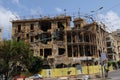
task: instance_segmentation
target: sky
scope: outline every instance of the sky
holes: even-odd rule
[[[11,37],[11,35],[12,25],[10,21],[19,19],[28,18],[38,18],[42,16],[49,16],[51,17],[62,14],[71,15],[73,17],[78,17],[79,13],[81,18],[87,15],[93,15],[91,16],[95,19],[93,20],[98,20],[102,22],[107,25],[107,30],[111,31],[115,31],[116,29],[120,29],[120,0],[0,0],[0,26],[3,30],[3,38],[6,39],[10,39]],[[98,9],[102,7],[104,8],[100,10]]]

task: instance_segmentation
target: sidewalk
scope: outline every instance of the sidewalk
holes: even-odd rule
[[[90,75],[90,79],[88,80],[120,80],[120,69],[118,69],[116,70],[110,71],[108,74],[108,78],[102,79],[102,75],[100,74],[96,74]]]

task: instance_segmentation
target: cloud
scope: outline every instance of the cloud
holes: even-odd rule
[[[12,4],[13,3],[18,5],[19,4],[19,0],[12,0]]]
[[[117,13],[113,12],[114,11],[110,11],[108,12],[104,15],[105,14],[99,14],[98,16],[101,21],[106,24],[107,28],[107,30],[111,31],[115,31],[116,29],[120,29],[120,18]]]
[[[17,14],[1,6],[0,7],[0,17],[1,15],[0,20],[0,26],[3,30],[3,38],[8,39],[10,39],[11,35],[10,36],[11,32],[11,25],[12,27],[10,20],[16,19],[16,16],[20,17],[17,15]]]
[[[57,7],[57,8],[54,9],[58,12],[62,12],[62,9]]]

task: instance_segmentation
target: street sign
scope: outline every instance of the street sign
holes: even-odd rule
[[[101,60],[102,62],[106,60],[107,59],[106,54],[107,53],[102,52],[101,55]]]

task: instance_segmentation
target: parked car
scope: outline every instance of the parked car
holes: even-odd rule
[[[68,77],[60,77],[59,80],[68,80]]]
[[[30,79],[37,80],[43,80],[43,79],[42,75],[38,74],[34,74],[34,75],[29,77]]]

